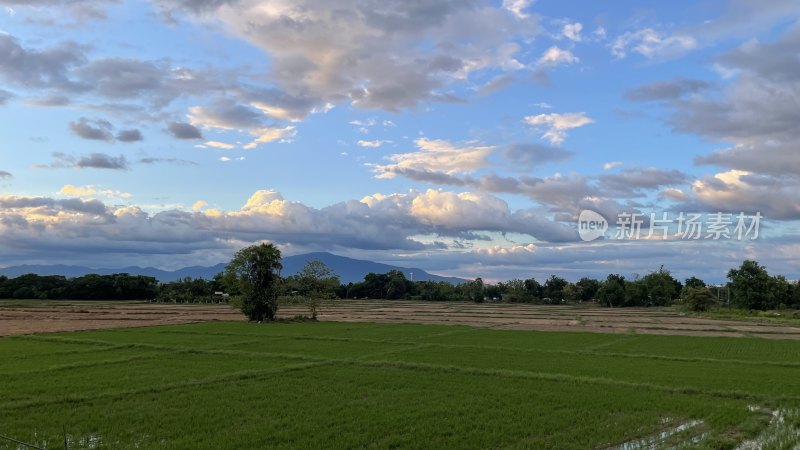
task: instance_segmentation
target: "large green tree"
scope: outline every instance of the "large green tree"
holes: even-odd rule
[[[749,260],[745,260],[738,269],[732,269],[728,272],[727,276],[730,281],[730,290],[733,303],[738,307],[747,309],[764,310],[776,307],[776,302],[774,284],[774,280],[769,275],[765,267],[760,265],[755,261]]]
[[[225,282],[229,289],[241,293],[241,310],[250,320],[255,321],[273,320],[277,311],[277,298],[280,279],[280,271],[282,267],[280,250],[272,244],[260,244],[247,247],[238,251],[225,269]]]

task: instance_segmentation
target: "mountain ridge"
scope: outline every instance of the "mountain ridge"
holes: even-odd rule
[[[295,274],[300,272],[307,261],[316,260],[322,261],[338,275],[343,283],[356,282],[362,281],[367,273],[384,273],[390,270],[400,270],[408,278],[412,278],[416,281],[444,281],[456,284],[469,281],[461,278],[441,276],[429,273],[421,269],[397,266],[366,260],[361,260],[337,255],[327,252],[314,252],[304,254],[289,256],[282,258],[283,269],[282,275],[286,276]],[[0,276],[14,277],[32,273],[44,276],[49,275],[60,275],[72,278],[90,274],[107,275],[119,273],[125,273],[136,275],[153,276],[163,283],[187,277],[210,279],[218,273],[224,270],[225,262],[211,266],[189,266],[172,271],[149,267],[130,266],[116,269],[102,268],[96,268],[74,265],[18,265],[0,268]]]

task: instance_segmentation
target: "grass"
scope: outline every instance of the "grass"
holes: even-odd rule
[[[440,325],[312,322],[267,324],[211,323],[0,338],[0,433],[49,448],[62,448],[65,428],[71,448],[146,449],[299,448],[607,448],[626,444],[628,449],[659,447],[733,448],[741,441],[781,435],[781,440],[759,440],[765,448],[790,448],[798,442],[800,394],[800,342],[753,339],[511,331]],[[0,442],[0,450],[16,449],[15,444]],[[788,420],[770,420],[775,410]]]

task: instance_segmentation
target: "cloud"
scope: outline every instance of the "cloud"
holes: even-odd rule
[[[677,78],[670,81],[661,81],[642,86],[629,90],[625,94],[625,98],[629,100],[638,101],[669,100],[676,100],[686,95],[700,92],[715,87],[712,83],[706,81],[682,78]]]
[[[76,161],[75,167],[80,168],[92,168],[118,170],[128,170],[129,167],[126,158],[122,155],[115,157],[101,153],[93,153],[88,155],[83,156]]]
[[[215,128],[229,130],[240,130],[260,127],[262,124],[262,116],[258,111],[244,105],[239,104],[227,101],[220,101],[209,107],[200,107],[198,106],[189,108],[189,112],[188,116],[190,124],[196,127]]]
[[[0,89],[0,106],[7,104],[9,100],[10,100],[15,97],[13,96],[15,95],[10,92],[2,89]]]
[[[191,209],[195,212],[199,212],[200,211],[208,206],[207,202],[202,200],[198,200],[193,204]]]
[[[578,128],[595,122],[586,116],[584,112],[577,113],[570,113],[560,114],[556,113],[546,114],[541,114],[533,116],[526,116],[523,121],[529,125],[536,127],[545,127],[547,131],[541,136],[555,145],[560,145],[566,139],[568,130]]]
[[[255,139],[242,147],[245,149],[252,149],[256,148],[260,145],[277,141],[280,142],[291,142],[292,138],[296,135],[297,131],[294,126],[287,126],[282,128],[278,127],[264,127],[250,130],[250,133]]]
[[[43,50],[29,50],[21,46],[16,38],[8,34],[0,33],[0,79],[11,85],[26,88],[53,88],[74,91],[86,88],[70,79],[68,73],[70,69],[84,63],[86,59],[82,49],[74,44],[64,44]]]
[[[91,140],[100,140],[113,143],[114,137],[111,131],[113,130],[113,125],[106,120],[100,119],[91,120],[84,117],[82,117],[77,121],[69,123],[69,127],[75,134],[84,139]]]
[[[580,61],[578,57],[574,55],[568,50],[564,50],[552,45],[538,60],[538,64],[542,66],[551,66],[566,65],[576,63]]]
[[[140,130],[136,129],[125,129],[127,130],[122,130],[117,133],[116,138],[119,142],[133,142],[142,141],[144,138]]]
[[[379,140],[360,140],[356,142],[358,146],[369,148],[378,148],[382,146],[387,141]]]
[[[216,141],[208,141],[204,143],[204,145],[215,148],[222,149],[226,149],[226,150],[235,148],[236,146],[234,145]]]
[[[147,164],[166,163],[178,165],[183,166],[195,166],[199,165],[195,162],[182,159],[174,158],[164,158],[148,157],[142,158],[137,161],[142,164]]]
[[[13,178],[13,175],[9,172],[0,170],[0,179],[8,179]]]
[[[59,192],[64,195],[82,197],[95,195],[97,193],[96,189],[92,186],[75,186],[68,184],[62,187]]]
[[[62,187],[59,191],[60,194],[75,197],[92,197],[98,195],[110,198],[129,200],[134,196],[129,193],[115,190],[105,189],[98,189],[94,186],[90,185],[86,186],[76,186],[69,184]]]
[[[572,41],[576,42],[580,42],[582,39],[581,32],[583,28],[582,23],[568,23],[563,26],[562,31],[562,35],[566,38]]]
[[[546,163],[563,161],[572,157],[574,153],[560,148],[536,144],[511,144],[503,148],[502,153],[503,156],[515,170],[528,170]]]
[[[102,153],[92,153],[78,157],[60,152],[56,152],[52,154],[54,161],[49,164],[40,164],[32,166],[35,168],[90,168],[120,170],[129,170],[128,160],[122,154],[116,157]]]
[[[171,122],[168,127],[168,131],[174,138],[179,139],[203,139],[202,132],[196,127],[188,123]]]
[[[527,9],[534,3],[534,0],[503,0],[502,4],[505,9],[511,12],[516,16],[522,19],[530,17],[525,11]]]
[[[606,170],[610,170],[623,164],[623,162],[621,161],[612,161],[603,164],[603,169]]]
[[[508,71],[521,69],[525,65],[516,60],[520,40],[530,39],[541,32],[537,19],[523,11],[531,2],[521,1],[506,2],[506,8],[483,1],[446,0],[434,3],[416,2],[385,2],[378,5],[370,0],[352,0],[334,3],[315,0],[282,1],[239,0],[233,8],[226,1],[199,3],[179,0],[155,0],[156,6],[163,16],[171,20],[185,16],[195,21],[219,24],[231,34],[247,41],[269,55],[270,65],[269,79],[282,94],[268,93],[261,99],[253,99],[253,104],[272,117],[284,120],[300,118],[314,107],[346,101],[357,107],[394,111],[418,106],[423,101],[453,102],[462,100],[446,90],[448,86],[477,72],[495,70]]]
[[[409,153],[395,154],[386,158],[393,163],[384,165],[376,164],[370,164],[376,174],[376,178],[393,178],[398,175],[429,173],[438,173],[449,175],[464,173],[470,173],[488,165],[487,158],[495,148],[490,146],[456,146],[446,140],[433,140],[425,138],[421,138],[414,141],[419,151]]]
[[[614,56],[619,59],[625,58],[629,52],[635,52],[649,59],[657,59],[678,56],[697,47],[698,43],[694,37],[686,35],[666,35],[651,28],[647,28],[632,32],[627,32],[615,39],[611,45],[611,51]]]
[[[695,207],[713,211],[732,213],[744,212],[749,213],[760,212],[768,220],[800,220],[800,183],[777,180],[772,178],[755,176],[749,172],[737,170],[732,170],[701,178],[694,182],[691,187],[693,196],[683,208]]]
[[[8,11],[15,12],[9,7],[27,8],[29,13],[32,18],[27,19],[33,22],[49,23],[53,21],[58,21],[63,22],[67,18],[71,18],[75,19],[79,22],[106,18],[106,10],[108,6],[119,2],[119,0],[73,0],[66,2],[59,0],[0,0],[0,5],[9,5]]]
[[[662,187],[678,185],[687,182],[688,178],[687,175],[677,170],[668,170],[656,168],[630,168],[614,174],[603,174],[598,177],[599,181],[599,190],[603,196],[613,198],[641,197],[646,195],[646,191],[658,189]]]

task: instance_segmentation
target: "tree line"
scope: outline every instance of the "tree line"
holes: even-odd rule
[[[14,278],[0,277],[0,298],[31,299],[122,300],[148,299],[163,302],[182,303],[237,300],[242,303],[246,315],[262,319],[273,317],[280,303],[287,304],[325,299],[402,299],[406,300],[496,302],[551,304],[593,302],[610,307],[639,307],[681,305],[693,310],[703,311],[719,305],[740,309],[761,310],[800,308],[800,282],[790,282],[784,277],[770,275],[764,266],[748,259],[727,274],[728,282],[722,286],[707,286],[703,280],[693,277],[680,281],[662,267],[643,276],[628,278],[619,274],[610,274],[604,281],[585,277],[573,283],[554,275],[541,282],[533,278],[486,283],[480,278],[459,284],[437,281],[411,281],[401,271],[393,270],[382,274],[368,273],[362,282],[343,284],[332,270],[320,261],[309,261],[301,273],[281,277],[280,250],[269,244],[261,244],[240,250],[222,273],[209,280],[188,278],[160,284],[154,277],[124,274],[106,275],[87,275],[73,278],[29,274]],[[215,295],[224,292],[225,296]]]

